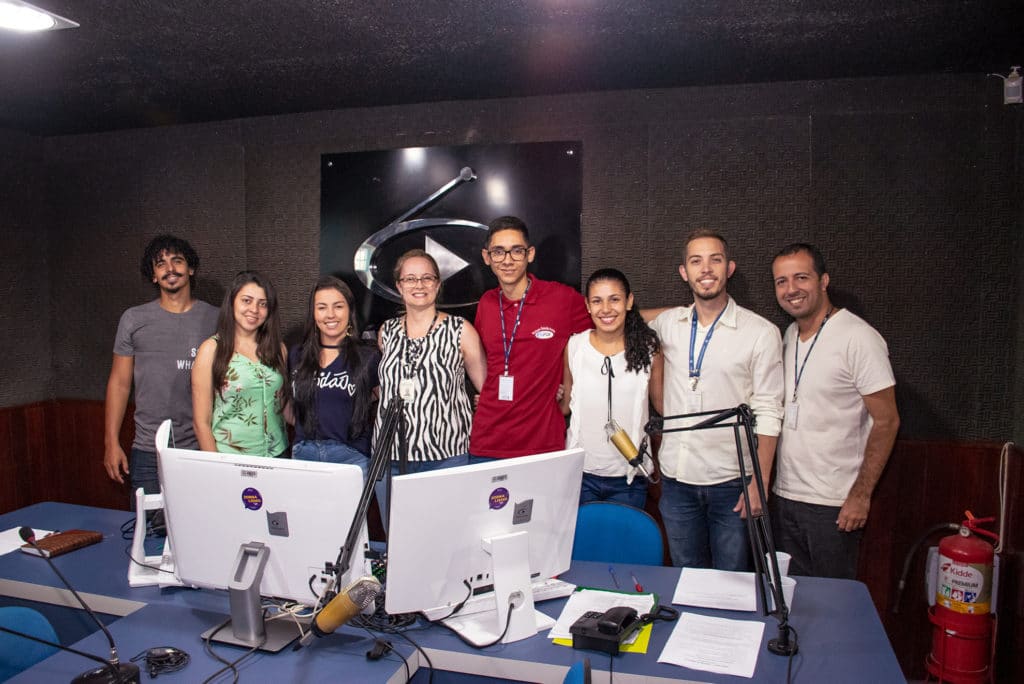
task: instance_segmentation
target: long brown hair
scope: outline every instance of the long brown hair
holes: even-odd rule
[[[218,393],[222,393],[229,364],[235,349],[235,333],[234,304],[239,292],[245,285],[252,283],[263,289],[266,295],[268,315],[263,324],[256,330],[257,356],[261,363],[279,372],[283,377],[287,377],[287,368],[281,353],[282,343],[276,290],[269,278],[257,271],[245,270],[237,274],[221,305],[217,327],[217,345],[212,366],[213,386]]]

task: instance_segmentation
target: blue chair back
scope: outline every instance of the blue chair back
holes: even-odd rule
[[[568,670],[562,684],[591,684],[592,679],[590,659],[585,657],[583,660],[575,662]]]
[[[8,679],[55,653],[58,649],[25,638],[0,631],[0,682]],[[49,621],[39,612],[31,608],[16,606],[0,607],[0,626],[59,644],[57,635]]]
[[[662,565],[664,557],[663,542],[660,529],[656,521],[644,511],[624,504],[609,502],[590,502],[579,507],[572,556],[576,560],[647,565]]]

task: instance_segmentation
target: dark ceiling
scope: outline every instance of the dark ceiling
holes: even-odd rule
[[[1003,73],[1023,60],[1024,3],[938,0],[503,0],[86,0],[37,0],[35,4],[80,23],[80,28],[33,35],[0,32],[0,126],[44,136],[351,107],[605,90],[934,73]]]

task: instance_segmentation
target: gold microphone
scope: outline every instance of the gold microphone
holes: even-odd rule
[[[618,425],[614,419],[610,419],[605,426],[605,430],[607,437],[625,459],[630,466],[637,468],[650,480],[652,476],[644,466],[642,456],[626,431]]]
[[[323,607],[312,622],[310,628],[300,640],[295,650],[310,643],[314,637],[323,637],[333,632],[356,616],[372,602],[382,590],[381,584],[375,577],[367,576],[355,581],[344,589]]]

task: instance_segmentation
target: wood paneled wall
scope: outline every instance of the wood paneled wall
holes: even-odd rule
[[[43,501],[56,501],[111,508],[128,509],[130,490],[129,484],[119,485],[108,478],[103,467],[103,403],[99,401],[77,400],[53,400],[22,406],[0,408],[0,513]],[[129,407],[121,433],[121,443],[130,448],[133,431],[132,413]]]
[[[936,534],[914,558],[897,615],[892,613],[897,583],[908,550],[923,532],[937,523],[962,521],[966,508],[979,517],[999,515],[999,443],[928,442],[900,440],[878,487],[862,547],[859,576],[867,585],[905,674],[910,678],[924,678],[923,661],[930,647],[931,627],[927,619],[923,585],[925,549],[944,535]],[[58,400],[0,409],[0,513],[47,500],[122,509],[128,509],[129,487],[111,482],[103,469],[103,406],[101,401]],[[1024,504],[1019,497],[1024,488],[1024,451],[1018,448],[1011,449],[1007,478],[1006,547],[1002,556],[997,655],[997,682],[1024,681],[1024,539]],[[132,430],[130,412],[121,433],[122,445],[130,446]]]

